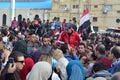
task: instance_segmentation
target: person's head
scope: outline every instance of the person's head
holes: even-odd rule
[[[53,59],[54,57],[57,61],[61,58],[64,58],[63,52],[59,49],[56,49],[52,50]]]
[[[43,19],[43,23],[45,23],[45,19]]]
[[[66,23],[65,28],[68,33],[72,33],[72,29],[73,25],[72,23]]]
[[[13,43],[17,40],[16,39],[15,35],[10,35],[9,37],[9,41]]]
[[[98,57],[100,56],[98,55],[105,55],[105,46],[102,44],[98,44],[96,47],[95,55]]]
[[[16,20],[16,17],[14,17],[14,20]]]
[[[57,17],[57,21],[60,21],[60,19],[61,18]]]
[[[34,43],[36,40],[36,35],[34,34],[32,34],[30,40],[30,41]]]
[[[76,17],[73,17],[72,20],[75,21],[76,21]]]
[[[120,80],[120,72],[117,72],[112,75],[111,80]]]
[[[85,51],[85,44],[84,43],[80,43],[78,49],[78,50],[80,53],[84,53]]]
[[[30,22],[30,20],[31,19],[27,18],[27,22]]]
[[[92,44],[88,44],[87,47],[87,51],[88,53],[93,51],[93,45]]]
[[[111,54],[112,60],[116,60],[116,59],[120,58],[120,46],[115,46],[111,48]]]
[[[87,54],[87,60],[92,61],[94,61],[98,58],[96,57],[94,52],[90,52],[92,53]]]
[[[90,44],[92,41],[90,37],[88,37],[87,40],[87,44]]]
[[[22,39],[22,33],[20,31],[17,33],[17,37],[20,39]]]
[[[52,73],[52,68],[51,64],[47,63],[49,62],[42,61],[40,62],[38,62],[35,64],[30,72],[27,77],[27,80],[48,80],[50,77]]]
[[[66,22],[66,19],[64,19],[63,22]]]
[[[62,50],[63,54],[68,53],[69,52],[69,48],[67,43],[63,44],[62,43],[60,49]]]
[[[26,36],[30,34],[31,33],[29,29],[27,29],[26,31],[25,29],[24,35]]]
[[[51,54],[41,54],[41,55],[38,61],[45,61],[51,64],[52,64],[52,58]]]
[[[27,19],[23,18],[23,22],[24,21]]]
[[[36,34],[36,41],[39,41],[40,39],[39,35]]]
[[[54,49],[58,48],[59,44],[60,45],[57,41],[59,40],[55,39],[52,39],[51,41],[52,49]]]
[[[47,23],[49,23],[49,19],[48,18]]]
[[[23,68],[24,62],[24,57],[23,53],[22,53],[18,51],[13,51],[15,52],[11,52],[13,53],[9,56],[13,58],[15,63],[16,63],[16,68],[17,70],[21,70]]]
[[[39,24],[39,20],[35,18],[34,20],[34,24],[37,25]]]
[[[49,36],[48,35],[44,35],[42,39],[43,46],[47,46],[49,43]]]
[[[85,74],[84,68],[81,62],[77,60],[73,60],[71,61],[67,64],[66,69],[68,76],[68,80],[84,80]]]
[[[6,29],[2,29],[1,32],[2,36],[7,36],[8,34],[8,30],[5,28]]]
[[[100,62],[97,62],[93,65],[92,72],[95,73],[102,70],[106,70],[106,65],[104,63]]]

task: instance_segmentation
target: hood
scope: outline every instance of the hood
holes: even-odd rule
[[[111,73],[110,73],[106,70],[101,70],[103,71],[99,71],[95,73],[92,77],[94,78],[99,77],[105,77],[106,78],[111,77]]]

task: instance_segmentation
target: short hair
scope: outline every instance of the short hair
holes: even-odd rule
[[[120,57],[120,47],[118,46],[116,46],[111,49],[111,53],[114,54],[115,57],[118,58]]]
[[[82,45],[85,47],[85,42],[84,44],[83,42],[79,44],[79,46]]]
[[[65,44],[61,44],[60,50],[61,49],[63,53],[66,53],[66,49],[68,49],[68,44],[66,42]]]
[[[19,57],[23,56],[24,58],[24,54],[18,51],[13,51],[10,56],[10,57],[14,58],[15,63],[17,60],[18,62],[18,57]]]
[[[11,40],[15,39],[15,35],[10,35],[9,37],[9,41],[13,41]]]
[[[99,51],[100,54],[105,54],[105,46],[102,44],[98,44],[96,48],[96,51]]]
[[[45,38],[50,38],[49,35],[50,34],[44,34],[42,38],[42,42],[44,39]]]
[[[95,52],[93,52],[91,56],[93,59],[94,60],[98,59],[97,58],[95,55]]]
[[[7,36],[8,32],[6,28],[5,28],[1,30],[1,33],[5,36]]]
[[[106,65],[104,63],[100,62],[96,62],[93,66],[92,71],[93,72],[101,71],[102,70],[106,70]]]
[[[93,51],[93,45],[92,44],[88,44],[87,47],[91,47]]]

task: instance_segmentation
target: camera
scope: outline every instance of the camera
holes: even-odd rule
[[[14,58],[10,57],[8,61],[9,64],[14,62]]]

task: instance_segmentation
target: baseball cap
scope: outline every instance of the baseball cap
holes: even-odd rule
[[[73,26],[73,24],[71,23],[67,23],[66,22],[65,27],[66,30],[72,28]]]

